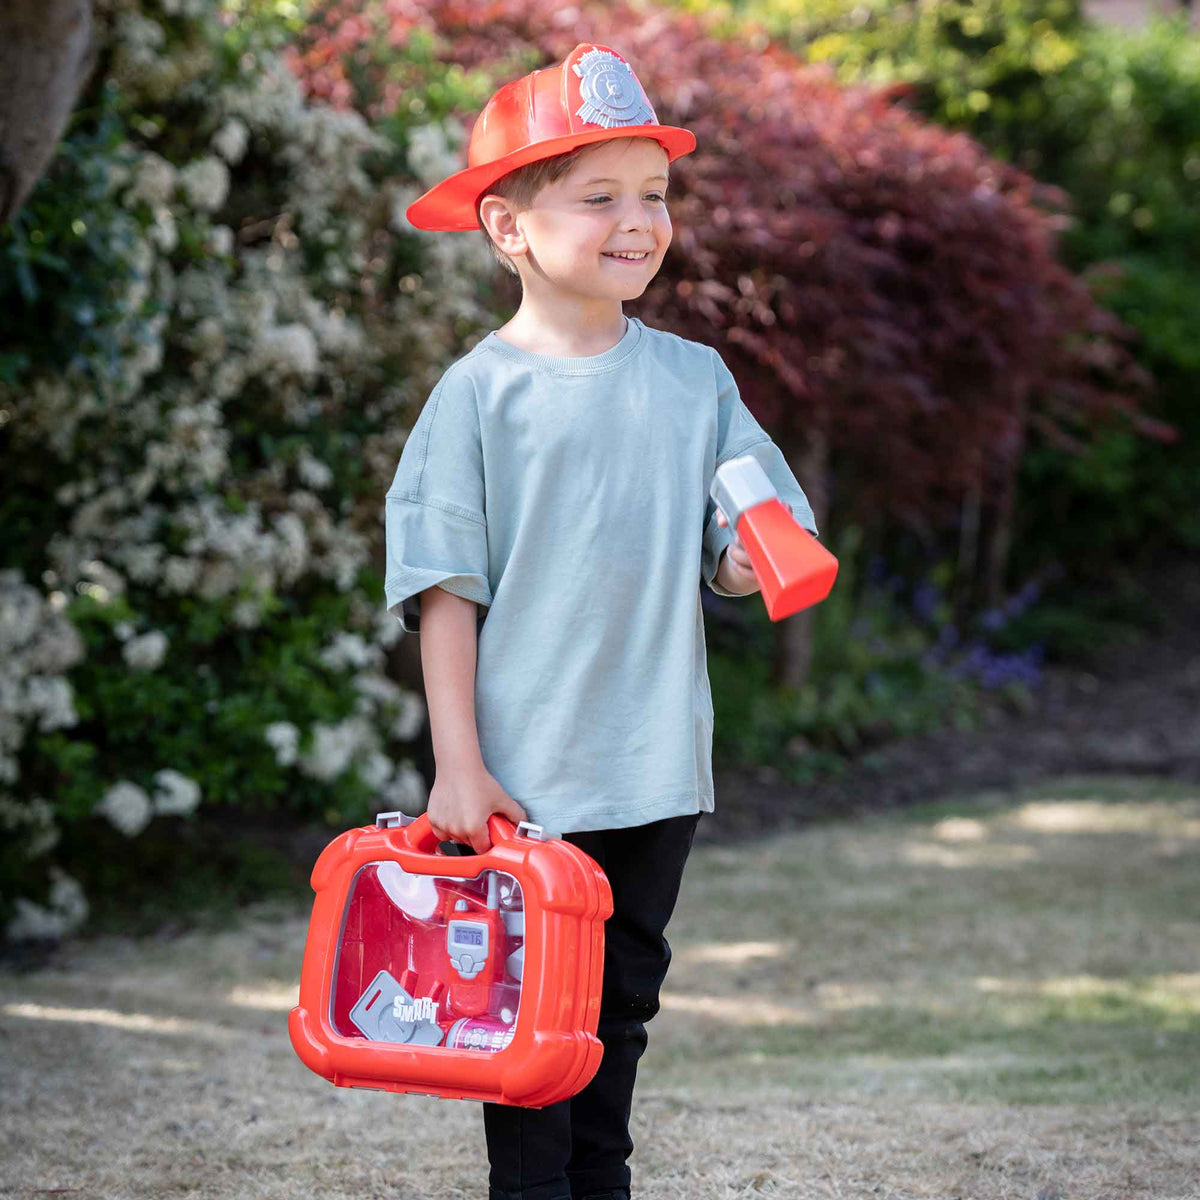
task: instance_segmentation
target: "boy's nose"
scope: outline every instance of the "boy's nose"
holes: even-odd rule
[[[634,201],[631,208],[622,213],[622,222],[626,228],[650,229],[653,223],[651,214],[647,210],[645,206],[638,201]]]

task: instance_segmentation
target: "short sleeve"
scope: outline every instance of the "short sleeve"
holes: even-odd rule
[[[386,559],[385,590],[387,610],[397,616],[407,632],[420,632],[420,593],[435,585],[487,608],[491,604],[481,435],[475,392],[468,377],[448,373],[439,380],[412,429],[402,451],[395,477],[386,495]]]
[[[782,453],[757,422],[742,400],[733,376],[717,351],[711,348],[717,397],[718,431],[716,465],[749,453],[757,459],[775,488],[780,500],[789,506],[798,523],[815,536],[818,532],[811,506]],[[723,596],[738,596],[725,590],[715,581],[722,553],[732,543],[734,535],[729,526],[722,527],[717,524],[717,508],[710,495],[707,499],[701,564],[703,581],[716,593]]]

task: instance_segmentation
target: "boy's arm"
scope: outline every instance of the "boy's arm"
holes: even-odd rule
[[[476,602],[464,599],[436,585],[421,592],[421,655],[437,774],[428,799],[427,813],[432,831],[441,839],[469,843],[477,853],[484,853],[491,845],[487,822],[490,813],[501,813],[515,824],[526,818],[526,812],[485,768],[479,743],[474,701],[477,654]]]
[[[483,767],[475,715],[475,677],[477,661],[477,604],[435,586],[421,592],[421,619],[420,642],[423,675],[436,765],[441,770]]]

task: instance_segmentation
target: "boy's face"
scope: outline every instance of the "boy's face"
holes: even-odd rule
[[[540,190],[530,207],[517,215],[517,226],[525,238],[526,254],[513,256],[526,287],[548,288],[591,298],[620,300],[638,297],[657,273],[673,235],[666,203],[668,156],[661,146],[644,138],[622,138],[604,142],[580,157],[566,176]],[[641,260],[627,260],[610,256],[615,251],[644,251]]]

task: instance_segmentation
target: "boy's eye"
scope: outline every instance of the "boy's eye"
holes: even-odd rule
[[[612,198],[608,196],[600,196],[586,199],[584,203],[593,204],[602,203],[607,201]],[[665,202],[665,197],[657,192],[649,194],[658,201]]]

